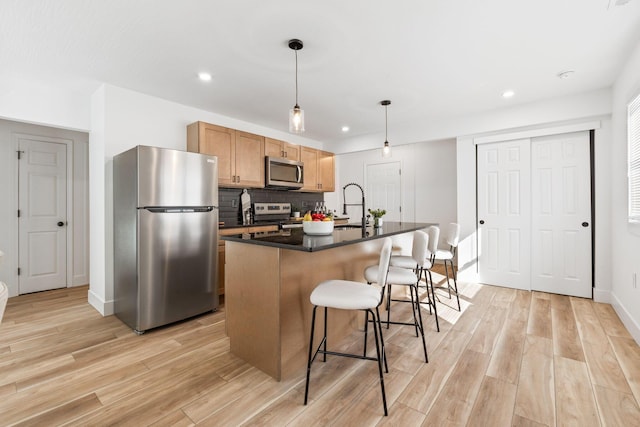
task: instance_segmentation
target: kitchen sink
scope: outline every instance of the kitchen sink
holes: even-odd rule
[[[358,229],[362,228],[362,226],[357,224],[343,224],[339,225],[335,225],[334,228],[335,229]]]

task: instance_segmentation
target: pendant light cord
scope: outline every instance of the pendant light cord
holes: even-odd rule
[[[385,105],[385,142],[389,143],[388,142],[388,128],[387,111],[387,105]]]
[[[296,108],[298,105],[298,66],[297,49],[295,49],[295,82],[296,102]]]

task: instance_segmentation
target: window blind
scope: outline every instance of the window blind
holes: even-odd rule
[[[628,106],[628,119],[627,123],[628,129],[628,177],[629,183],[628,187],[629,195],[629,222],[640,222],[640,93]]]

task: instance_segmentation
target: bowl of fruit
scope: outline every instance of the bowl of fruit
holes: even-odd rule
[[[307,212],[303,218],[303,230],[305,234],[312,235],[327,235],[332,234],[334,227],[334,223],[332,215],[327,215],[323,213],[315,213]]]

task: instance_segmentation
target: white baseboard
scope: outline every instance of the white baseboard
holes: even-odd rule
[[[593,292],[593,298],[595,302],[612,304],[611,303],[612,298],[610,290],[600,290],[596,288],[595,288]]]
[[[114,314],[114,301],[105,301],[96,294],[90,290],[88,292],[88,300],[89,304],[93,306],[97,311],[101,313],[102,316],[108,316]]]
[[[640,344],[640,326],[633,318],[628,312],[618,299],[615,294],[611,293],[611,304],[614,309],[620,318],[622,322],[637,343]]]

